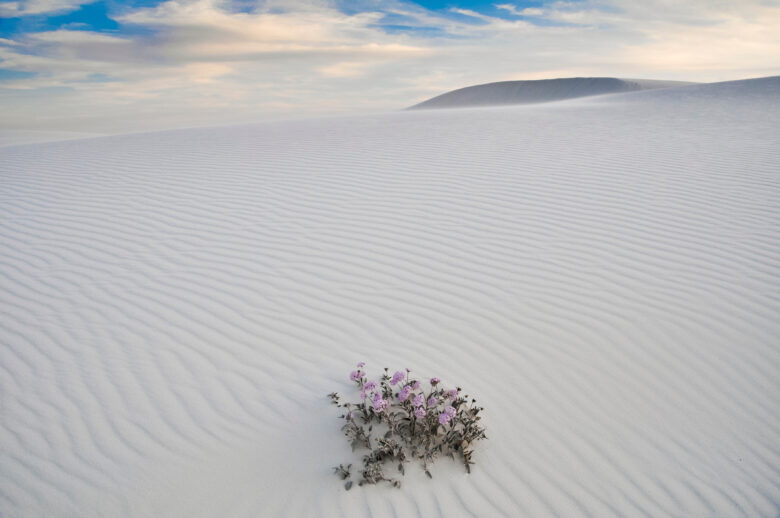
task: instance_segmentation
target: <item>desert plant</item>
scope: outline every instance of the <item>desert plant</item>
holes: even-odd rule
[[[400,488],[400,481],[386,472],[387,465],[396,466],[397,472],[404,476],[406,462],[418,461],[428,477],[432,477],[429,467],[438,456],[447,455],[462,462],[467,472],[471,470],[474,442],[486,438],[484,428],[479,425],[481,407],[476,406],[476,400],[461,394],[461,388],[445,389],[438,378],[430,378],[426,391],[420,381],[413,378],[409,369],[389,375],[387,367],[379,380],[369,380],[364,369],[365,363],[357,363],[357,369],[351,372],[350,377],[360,391],[360,399],[357,403],[344,402],[337,392],[329,394],[331,401],[346,412],[341,416],[346,422],[341,428],[354,450],[360,449],[369,451],[363,455],[363,467],[358,485],[373,484],[384,481]],[[346,490],[352,487],[350,464],[345,468],[342,464],[334,470],[345,482]]]

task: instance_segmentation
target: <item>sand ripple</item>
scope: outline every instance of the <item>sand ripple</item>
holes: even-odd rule
[[[660,90],[633,105],[607,102],[457,111],[411,112],[381,116],[144,134],[5,147],[0,154],[0,514],[6,516],[695,516],[778,516],[780,497],[780,204],[778,103],[713,101],[711,96],[659,103]],[[408,367],[461,384],[484,403],[490,440],[481,445],[471,477],[443,460],[430,482],[412,469],[403,492],[375,487],[344,492],[328,470],[350,457],[324,393],[348,390],[346,373],[360,359],[375,367]]]

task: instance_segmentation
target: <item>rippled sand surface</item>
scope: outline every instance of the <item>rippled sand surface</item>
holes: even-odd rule
[[[679,88],[528,107],[397,113],[379,116],[164,132],[10,146],[0,149],[0,517],[41,517],[514,516],[778,516],[780,498],[780,78],[749,82]],[[432,481],[411,467],[400,491],[383,486],[344,490],[330,467],[353,459],[326,393],[351,393],[347,373],[362,359],[372,373],[404,367],[461,386],[484,406],[489,439],[478,446],[471,476],[447,459],[434,464]]]

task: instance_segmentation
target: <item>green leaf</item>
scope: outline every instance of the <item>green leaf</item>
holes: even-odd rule
[[[351,481],[347,481],[344,487],[345,487],[346,490],[350,490],[353,484],[353,481],[349,480]]]

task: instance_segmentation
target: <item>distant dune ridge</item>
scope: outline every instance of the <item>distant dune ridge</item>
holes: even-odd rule
[[[606,77],[579,77],[554,79],[509,81],[497,82],[465,87],[442,94],[410,107],[409,109],[448,108],[478,106],[524,104],[539,103],[584,97],[694,84],[689,82],[637,79],[622,79]]]
[[[752,103],[759,101],[769,108],[770,106],[777,108],[780,101],[780,76],[769,76],[766,77],[710,83],[695,83],[661,89],[633,92],[600,98],[599,101],[610,102],[628,100],[634,102],[646,102],[656,101],[666,103],[674,103],[705,102],[709,100],[727,101],[742,103]]]
[[[776,518],[780,515],[780,174],[780,77],[603,95],[586,100],[493,109],[402,111],[378,115],[143,133],[37,143],[8,134],[0,153],[0,517],[79,517],[252,518],[681,517]],[[370,375],[409,366],[417,376],[439,376],[446,386],[458,385],[481,403],[488,439],[477,447],[471,475],[446,457],[432,465],[430,481],[418,467],[408,465],[402,488],[355,487],[347,493],[331,469],[352,455],[326,393],[355,394],[347,375],[357,361],[367,361]]]

